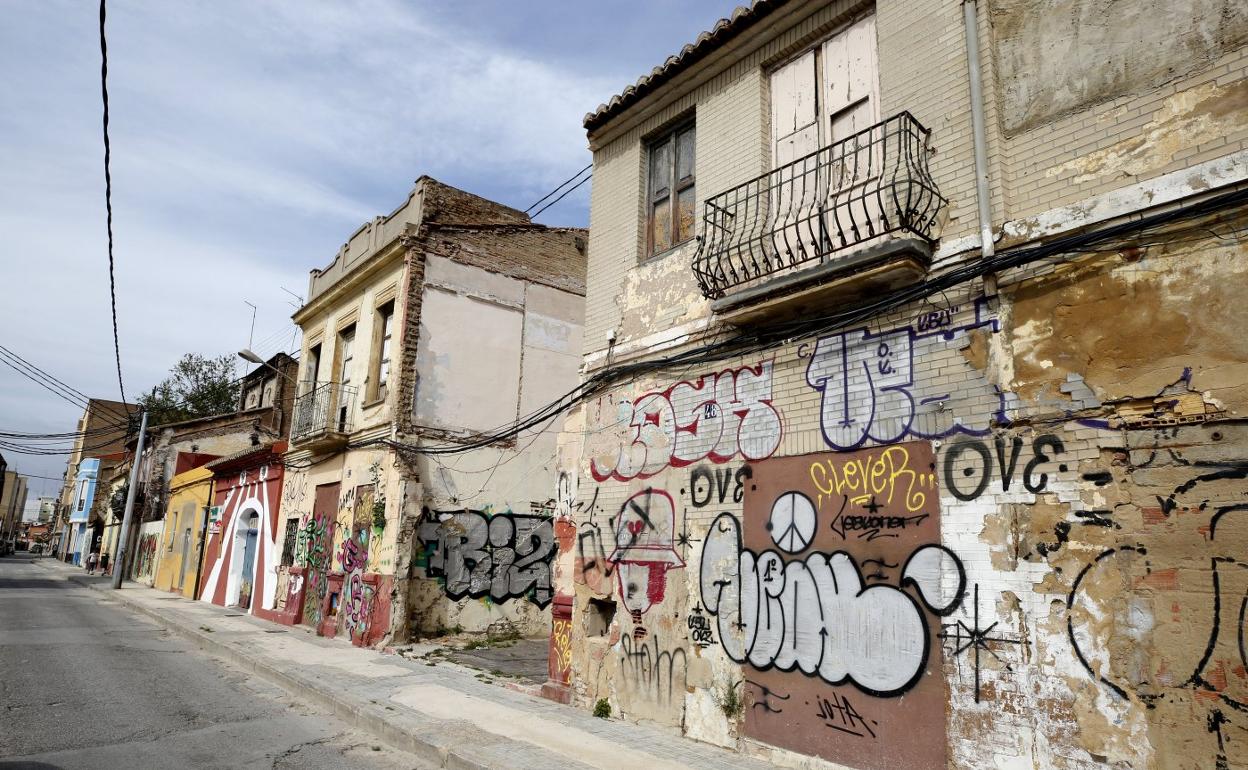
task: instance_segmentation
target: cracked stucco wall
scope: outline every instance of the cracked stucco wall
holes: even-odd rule
[[[588,709],[604,697],[624,719],[672,725],[690,736],[796,766],[819,766],[792,747],[803,718],[826,730],[845,714],[825,704],[845,696],[881,739],[875,754],[831,751],[820,756],[848,767],[896,767],[883,738],[911,729],[896,696],[873,696],[851,682],[835,684],[798,671],[781,675],[770,695],[750,684],[766,667],[732,660],[704,580],[706,552],[724,513],[748,529],[759,514],[748,502],[748,486],[766,477],[774,459],[808,455],[830,465],[891,447],[932,447],[940,543],[961,568],[940,573],[939,596],[953,604],[949,615],[923,614],[932,645],[927,674],[947,687],[939,708],[921,713],[918,721],[939,732],[939,752],[904,764],[911,767],[1170,768],[1243,767],[1248,753],[1248,675],[1239,645],[1244,631],[1239,611],[1248,599],[1248,383],[1241,330],[1248,322],[1248,249],[1237,236],[1246,220],[1216,218],[1156,233],[1152,244],[1077,256],[1057,267],[1001,275],[999,295],[985,299],[973,286],[871,321],[845,338],[853,344],[864,332],[910,348],[908,402],[898,405],[856,377],[811,385],[816,340],[796,340],[779,350],[630,382],[582,407],[562,436],[559,464],[578,481],[562,508],[575,530],[558,572],[562,587],[575,597],[571,651],[573,702]],[[820,406],[840,386],[850,413],[873,421],[870,433],[856,448],[838,447],[837,421]],[[727,444],[698,443],[699,431],[714,430],[720,406],[744,419]],[[849,536],[840,547],[858,563],[880,553],[878,540]],[[825,706],[775,699],[803,691],[813,682]],[[846,348],[852,360],[876,362],[877,343]],[[898,564],[888,563],[873,586],[900,586]],[[838,512],[818,503],[820,529]],[[871,502],[861,498],[842,511],[863,512]],[[736,688],[743,710],[734,712],[727,691]],[[762,714],[764,702],[793,711]],[[796,613],[795,606],[779,604],[771,612]]]

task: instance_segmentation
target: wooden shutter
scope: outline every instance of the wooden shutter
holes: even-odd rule
[[[824,78],[824,113],[827,117],[828,142],[835,142],[879,122],[878,71],[876,52],[876,33],[874,16],[869,16],[856,22],[824,43],[823,48]]]
[[[813,49],[772,72],[771,80],[773,160],[774,177],[768,203],[770,207],[767,229],[771,233],[772,247],[770,256],[784,263],[799,259],[807,246],[817,239],[811,225],[817,230],[818,188],[818,156],[806,157],[820,148],[820,137],[816,55]]]
[[[773,143],[773,167],[779,167],[816,150],[819,144],[815,51],[811,50],[777,70],[771,76],[772,129]]]

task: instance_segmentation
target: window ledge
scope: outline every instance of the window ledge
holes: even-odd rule
[[[693,236],[665,250],[643,258],[638,263],[639,266],[644,266],[662,261],[667,258],[681,251],[697,240],[696,236]]]
[[[364,402],[361,406],[362,409],[367,409],[384,404],[386,401],[386,396],[381,396],[374,399]]]

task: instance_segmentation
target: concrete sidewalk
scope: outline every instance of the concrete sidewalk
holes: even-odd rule
[[[482,681],[482,674],[436,657],[426,661],[351,646],[348,642],[317,637],[299,627],[280,626],[234,611],[127,582],[120,591],[111,591],[111,578],[86,575],[81,568],[46,559],[36,563],[149,617],[165,627],[196,642],[200,648],[273,681],[304,700],[332,710],[342,721],[371,733],[391,745],[446,768],[634,768],[644,770],[687,768],[765,768],[767,763],[654,728],[595,718],[587,712]],[[414,645],[413,654],[420,655],[439,649],[433,645]]]

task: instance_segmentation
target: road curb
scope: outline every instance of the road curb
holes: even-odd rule
[[[116,592],[76,575],[64,575],[68,581],[115,599],[135,611],[153,620],[163,627],[192,641],[202,650],[227,659],[249,672],[270,680],[289,692],[329,711],[337,718],[351,726],[365,731],[391,746],[450,770],[494,770],[511,766],[474,757],[461,746],[454,746],[419,721],[396,711],[391,712],[370,702],[332,692],[317,682],[277,668],[245,650],[214,639],[210,634],[191,628],[130,598],[122,591]],[[497,737],[482,733],[483,738],[497,743]],[[402,727],[397,722],[413,723]]]

